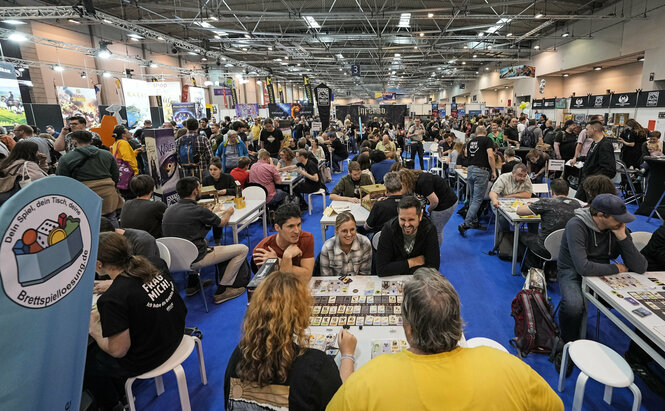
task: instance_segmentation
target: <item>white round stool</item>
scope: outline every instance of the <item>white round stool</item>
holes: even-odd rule
[[[613,386],[619,388],[628,387],[634,395],[632,410],[635,411],[639,410],[641,402],[641,392],[634,382],[634,375],[628,363],[617,353],[605,345],[589,340],[577,340],[566,344],[563,349],[558,388],[559,392],[564,391],[564,381],[569,356],[581,371],[577,379],[572,410],[577,411],[581,410],[583,401],[585,387],[587,380],[591,378],[605,385],[604,400],[607,404],[611,404]]]
[[[476,337],[470,339],[466,341],[466,348],[472,348],[482,346],[486,346],[494,348],[500,350],[504,352],[509,353],[507,349],[502,345],[496,341],[485,337]]]

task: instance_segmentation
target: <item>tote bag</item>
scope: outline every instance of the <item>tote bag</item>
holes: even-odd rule
[[[113,154],[117,164],[119,171],[119,178],[118,182],[116,186],[117,188],[125,190],[129,189],[129,183],[134,174],[133,170],[127,161],[117,156],[118,149],[121,139],[116,144],[115,150]]]

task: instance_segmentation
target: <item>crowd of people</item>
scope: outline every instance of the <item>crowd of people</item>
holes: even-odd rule
[[[85,117],[72,117],[60,132],[49,126],[43,135],[33,126],[17,125],[10,134],[0,129],[0,178],[13,184],[0,195],[3,202],[26,184],[52,174],[79,180],[102,198],[102,220],[95,291],[102,294],[91,317],[90,333],[96,343],[87,356],[86,383],[103,409],[113,409],[122,396],[122,379],[153,369],[172,354],[184,333],[186,309],[166,265],[159,257],[156,239],[175,236],[192,242],[198,251],[184,293],[189,298],[211,283],[197,274],[204,267],[217,266],[219,274],[213,301],[219,304],[244,294],[248,280],[242,273],[246,264],[256,273],[269,259],[277,259],[279,271],[270,275],[257,289],[246,311],[242,337],[228,363],[224,386],[227,405],[239,408],[257,400],[264,407],[292,407],[296,409],[369,409],[408,408],[417,400],[425,408],[447,403],[475,404],[473,408],[564,409],[561,401],[543,379],[518,358],[489,348],[463,349],[457,345],[463,335],[459,296],[439,271],[445,242],[443,229],[456,210],[465,220],[457,229],[463,238],[473,229],[484,230],[483,213],[500,206],[502,198],[531,199],[534,184],[549,180],[550,196],[517,208],[518,215],[540,214],[541,224],[532,224],[520,238],[526,250],[522,270],[540,266],[550,256],[543,243],[553,231],[564,229],[557,269],[550,279],[559,281],[562,296],[559,320],[564,343],[580,338],[580,327],[586,312],[580,284],[583,276],[665,269],[665,225],[657,230],[648,246],[638,252],[625,225],[633,220],[612,181],[616,173],[615,142],[620,146],[620,159],[639,176],[648,172],[644,157],[663,154],[659,132],[650,132],[631,119],[616,139],[605,125],[603,116],[590,116],[584,129],[570,119],[558,128],[543,115],[539,121],[521,116],[487,116],[414,119],[401,126],[376,117],[359,126],[349,117],[332,121],[327,130],[311,131],[314,118],[282,119],[186,119],[180,128],[172,121],[161,125],[174,131],[176,159],[181,174],[175,189],[180,200],[168,207],[155,196],[155,179],[146,156],[145,140],[150,121],[132,132],[120,124],[113,129],[114,144],[105,147],[99,135],[87,130]],[[308,285],[312,276],[413,275],[404,288],[402,311],[409,350],[396,355],[379,357],[354,372],[356,338],[344,329],[337,337],[342,359],[339,366],[322,352],[307,347],[303,334],[309,325],[312,301]],[[198,204],[207,186],[221,196],[234,196],[249,185],[263,188],[274,234],[262,239],[253,250],[242,244],[223,244],[223,230],[234,212],[233,206],[217,213]],[[334,235],[317,252],[313,235],[302,229],[304,194],[327,190],[328,172],[341,173],[348,158],[347,172],[330,191],[330,200],[361,203],[361,187],[381,183],[386,193],[375,202],[362,226],[349,211],[336,215]],[[445,172],[429,173],[424,165],[426,144],[435,146]],[[547,166],[550,158],[584,162],[578,174],[568,168],[552,174]],[[468,194],[455,193],[449,182],[457,169],[466,168]],[[285,185],[286,173],[297,173],[303,180],[290,191]],[[499,215],[495,222],[501,232],[510,231],[509,223]],[[157,297],[163,310],[148,310]],[[483,367],[483,374],[458,372]],[[634,359],[640,357],[639,347],[631,347]],[[576,198],[569,197],[571,184],[577,188]],[[292,135],[284,137],[282,127],[289,127]],[[554,366],[560,367],[560,352]]]

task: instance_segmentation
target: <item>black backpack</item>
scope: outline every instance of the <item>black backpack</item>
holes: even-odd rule
[[[532,148],[536,146],[537,142],[537,139],[533,129],[536,127],[531,126],[526,128],[523,132],[522,137],[520,143],[521,146],[528,147]]]
[[[510,344],[516,349],[521,357],[526,357],[529,353],[550,354],[557,349],[559,342],[559,330],[554,320],[554,315],[552,306],[543,295],[540,290],[534,289],[522,289],[518,293],[511,305],[512,310],[511,315],[515,321],[515,337],[510,340]]]
[[[251,279],[251,272],[249,264],[245,259],[239,269],[234,282],[230,287],[237,288],[246,287],[249,283]],[[227,266],[231,260],[227,260],[217,264],[217,268],[216,277],[217,283],[219,284]]]

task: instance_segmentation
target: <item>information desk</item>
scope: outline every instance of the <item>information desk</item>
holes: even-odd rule
[[[349,332],[358,339],[355,354],[355,368],[357,369],[374,357],[383,353],[394,353],[408,347],[402,325],[401,307],[404,282],[411,277],[405,275],[388,277],[368,276],[358,276],[346,277],[352,281],[346,284],[337,277],[314,277],[309,281],[314,302],[308,333],[310,337],[310,346],[327,352],[332,355],[336,355],[336,361],[339,365],[340,358],[336,337],[343,326],[347,326]],[[465,342],[464,336],[459,343],[464,346]],[[358,324],[362,321],[363,325]]]
[[[512,264],[511,275],[517,275],[516,269],[519,245],[519,238],[521,226],[525,223],[540,223],[540,216],[520,216],[516,214],[516,209],[515,205],[521,203],[526,205],[538,201],[539,198],[522,199],[512,198],[503,198],[499,200],[502,206],[495,208],[495,222],[494,245],[497,246],[498,237],[499,236],[497,220],[501,214],[514,227]]]
[[[334,226],[337,215],[344,211],[350,211],[359,226],[364,225],[369,215],[369,211],[360,204],[344,201],[335,200],[331,202],[329,207],[336,211],[329,216],[323,215],[320,221],[321,227],[322,239],[324,244],[327,238],[326,231],[328,226]]]
[[[648,272],[644,274],[626,273],[600,277],[583,277],[582,288],[585,298],[594,305],[618,327],[651,356],[661,367],[665,368],[665,359],[613,312],[604,305],[605,301],[621,316],[625,319],[661,350],[665,352],[665,272]],[[645,309],[652,314],[641,317],[632,311],[639,308]],[[639,304],[633,305],[626,298],[634,299]]]

